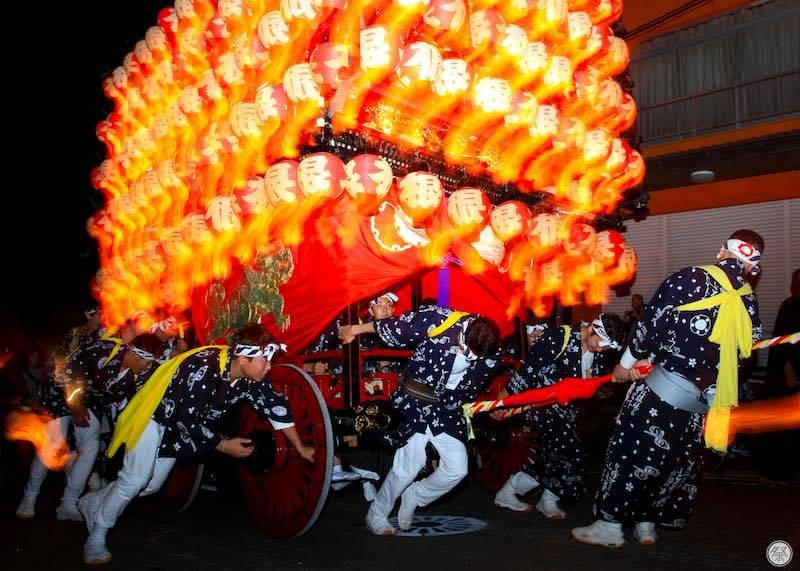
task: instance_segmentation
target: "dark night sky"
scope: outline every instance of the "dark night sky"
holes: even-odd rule
[[[87,284],[97,267],[94,242],[86,235],[85,221],[101,204],[100,195],[90,186],[89,173],[105,156],[94,134],[95,125],[110,112],[110,103],[102,96],[101,81],[143,37],[148,26],[155,25],[158,11],[171,3],[139,0],[94,0],[90,1],[30,5],[16,9],[25,12],[7,20],[22,34],[17,46],[6,53],[4,74],[6,155],[4,170],[2,242],[4,255],[3,292],[0,296],[0,335],[6,335],[9,328],[24,329],[29,334],[62,334],[62,328],[73,325],[83,306],[91,301]]]

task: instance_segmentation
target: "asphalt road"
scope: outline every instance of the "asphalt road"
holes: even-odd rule
[[[304,536],[286,541],[266,538],[254,524],[243,505],[230,495],[203,491],[190,509],[181,515],[164,511],[156,502],[143,500],[133,504],[110,535],[109,546],[115,559],[108,569],[196,570],[213,569],[487,569],[669,569],[772,569],[764,556],[768,545],[775,539],[787,540],[795,550],[795,559],[785,570],[800,567],[800,487],[771,488],[757,485],[750,478],[715,479],[704,480],[694,518],[685,532],[661,530],[659,543],[652,547],[641,547],[628,536],[628,544],[617,550],[581,545],[569,539],[569,528],[590,522],[590,498],[569,509],[566,521],[550,522],[535,513],[514,513],[494,507],[491,494],[472,481],[467,481],[450,496],[418,514],[468,516],[482,520],[486,525],[481,531],[442,537],[373,537],[362,524],[367,505],[356,485],[332,497],[315,527]],[[30,521],[15,521],[13,513],[16,500],[6,493],[0,514],[0,568],[33,570],[81,568],[81,547],[87,533],[81,523],[56,521],[54,513],[60,485],[57,478],[51,478],[41,499],[37,519]],[[589,479],[590,490],[598,476]]]

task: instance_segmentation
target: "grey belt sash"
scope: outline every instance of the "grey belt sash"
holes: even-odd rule
[[[400,374],[399,383],[399,388],[409,395],[416,399],[427,403],[434,404],[439,403],[439,400],[434,391],[434,389],[413,379],[405,372]]]
[[[647,376],[645,382],[652,391],[664,401],[678,409],[694,413],[706,414],[710,408],[705,399],[705,395],[693,383],[677,373],[665,370],[661,365],[656,365],[652,372]]]

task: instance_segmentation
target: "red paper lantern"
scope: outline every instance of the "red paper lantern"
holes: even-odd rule
[[[395,71],[399,79],[400,84],[406,87],[421,81],[434,82],[442,70],[442,57],[435,45],[425,42],[413,42],[403,48],[401,62],[397,67]]]
[[[612,230],[604,230],[597,233],[597,245],[593,255],[594,259],[598,261],[602,267],[608,267],[616,264],[623,252],[625,243],[623,236],[619,232]]]
[[[288,109],[288,98],[283,88],[278,85],[274,85],[264,84],[257,89],[255,99],[256,110],[260,119],[265,122],[273,119],[277,119],[282,122],[286,120]]]
[[[400,208],[412,221],[416,225],[421,223],[431,216],[440,205],[443,197],[443,187],[441,182],[433,173],[421,171],[409,173],[398,182]]]
[[[348,46],[342,44],[330,42],[326,42],[318,45],[311,54],[309,60],[313,77],[318,83],[333,87],[337,87],[340,83],[346,79],[350,72],[351,63]]]
[[[360,59],[360,67],[362,71],[381,70],[389,71],[397,65],[398,61],[399,42],[397,36],[389,29],[383,26],[371,26],[360,30],[360,43],[359,47]]]
[[[430,26],[442,30],[456,31],[465,23],[467,10],[464,0],[431,0],[430,5],[423,17],[424,22]]]
[[[451,194],[447,201],[447,212],[449,220],[461,233],[470,235],[478,232],[488,223],[491,213],[491,203],[486,195],[480,189],[467,187],[457,190]]]
[[[596,231],[589,225],[582,222],[571,225],[568,238],[564,243],[564,250],[569,254],[576,256],[586,256],[592,254],[595,249],[597,240]]]
[[[497,206],[491,213],[490,222],[495,235],[503,242],[508,242],[518,237],[526,234],[531,224],[532,218],[529,208],[523,203],[518,201],[506,201]]]
[[[388,162],[379,156],[370,154],[363,154],[355,157],[345,165],[346,180],[345,189],[349,196],[358,204],[366,207],[375,206],[389,193],[393,180],[393,175],[391,167]]]
[[[282,160],[270,166],[265,175],[265,187],[268,200],[275,205],[297,202],[301,196],[298,184],[298,162],[291,160]]]
[[[238,215],[239,209],[234,196],[217,196],[210,201],[207,208],[205,217],[210,223],[213,228],[219,232],[226,231],[237,231],[241,229],[241,221]]]
[[[530,230],[528,234],[528,239],[533,248],[533,253],[535,257],[541,256],[555,248],[560,241],[560,233],[563,222],[563,218],[560,215],[548,213],[541,213],[533,217]]]
[[[249,179],[244,187],[234,189],[234,194],[236,197],[239,208],[242,214],[249,215],[258,214],[262,212],[266,209],[268,202],[264,179],[260,177],[254,177]]]
[[[470,33],[471,47],[476,48],[494,46],[499,40],[504,32],[505,22],[499,12],[493,9],[487,9],[474,12],[470,15]]]
[[[321,152],[309,155],[301,160],[297,172],[297,178],[300,190],[307,196],[334,198],[338,197],[343,191],[346,178],[344,165],[338,157],[330,153]]]

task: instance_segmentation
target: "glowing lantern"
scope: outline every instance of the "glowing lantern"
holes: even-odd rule
[[[569,254],[576,256],[585,256],[591,254],[596,247],[597,237],[595,230],[587,224],[581,223],[575,223],[570,228],[568,239],[564,243],[564,250]]]
[[[537,116],[538,108],[538,102],[535,96],[530,93],[517,91],[512,94],[511,108],[504,118],[505,125],[509,126],[518,125],[530,127],[534,124]]]
[[[596,129],[586,133],[586,137],[583,146],[583,157],[585,161],[592,162],[603,160],[607,158],[609,154],[611,146],[611,141],[609,133],[602,129]]]
[[[350,59],[349,50],[346,45],[337,43],[327,42],[318,45],[311,54],[309,60],[313,77],[318,83],[327,85],[332,87],[336,87],[345,79],[350,70]]]
[[[554,136],[559,131],[559,122],[558,111],[554,106],[548,105],[539,105],[537,109],[537,114],[535,123],[530,128],[530,134],[533,136]]]
[[[271,11],[263,15],[260,19],[257,28],[258,37],[262,44],[267,48],[276,45],[286,45],[289,41],[289,27],[279,11]]]
[[[157,20],[161,29],[172,37],[177,33],[178,29],[179,18],[174,8],[169,7],[161,10],[157,16]]]
[[[423,16],[423,20],[428,25],[443,30],[455,31],[461,28],[466,19],[466,6],[464,0],[431,0],[430,6]]]
[[[379,200],[386,196],[390,190],[393,180],[393,175],[391,167],[387,161],[377,155],[363,154],[355,157],[345,165],[346,178],[345,189],[349,196],[358,203],[366,206],[371,205],[377,206]]]
[[[224,97],[225,93],[216,76],[213,70],[207,70],[203,75],[198,85],[198,91],[201,98],[207,102],[213,102],[218,101]]]
[[[150,64],[153,60],[153,55],[146,43],[145,40],[140,40],[135,44],[134,51],[134,55],[136,59],[142,64]]]
[[[210,201],[207,208],[205,217],[207,221],[210,221],[212,227],[219,232],[228,231],[239,231],[241,228],[241,222],[238,213],[239,209],[234,196],[217,196]]]
[[[301,19],[311,21],[315,19],[318,14],[322,3],[321,0],[281,0],[280,4],[281,10],[281,14],[286,21],[289,22],[295,19]]]
[[[473,94],[473,101],[478,108],[487,113],[507,113],[511,110],[512,98],[511,86],[506,80],[494,78],[482,78],[474,85]]]
[[[166,159],[158,164],[156,171],[157,173],[158,180],[163,189],[168,189],[173,188],[181,184],[181,180],[178,176],[175,170],[173,159]]]
[[[553,56],[550,59],[546,70],[543,77],[544,84],[550,88],[550,91],[555,92],[561,91],[562,95],[572,90],[573,72],[572,62],[569,58],[562,56]]]
[[[516,25],[509,25],[504,28],[499,44],[499,49],[507,56],[515,58],[519,58],[523,56],[527,48],[528,42],[527,32],[522,28]]]
[[[469,88],[470,76],[466,61],[454,58],[450,58],[442,60],[442,68],[440,73],[433,83],[433,92],[440,96],[453,95],[465,92]]]
[[[315,101],[320,106],[324,101],[321,95],[317,84],[314,80],[311,69],[311,65],[307,63],[293,65],[288,68],[284,74],[283,83],[283,87],[287,96],[292,102],[309,101]]]
[[[298,162],[290,160],[284,160],[271,165],[267,170],[265,177],[265,185],[268,200],[274,205],[278,205],[282,203],[292,203],[298,201],[300,195],[300,191],[298,185]]]
[[[524,75],[533,76],[543,73],[547,67],[548,59],[548,53],[546,45],[541,42],[529,42],[526,46],[521,58],[518,60],[520,70]]]
[[[360,31],[360,67],[363,71],[376,70],[388,70],[393,68],[397,64],[399,47],[397,37],[383,26],[371,26],[365,28]]]
[[[340,159],[331,153],[322,152],[309,155],[300,161],[297,173],[297,178],[300,190],[307,196],[315,196],[329,198],[336,198],[343,192],[346,177],[344,165]]]
[[[395,71],[399,79],[401,85],[407,87],[419,81],[423,81],[434,82],[439,75],[442,67],[442,57],[438,50],[434,45],[424,42],[414,42],[404,47],[402,51],[402,57],[401,62],[397,67]]]
[[[542,255],[556,247],[560,241],[560,232],[563,222],[562,217],[558,215],[549,213],[542,213],[533,217],[530,230],[528,234],[528,240],[532,247],[534,256],[537,257]]]
[[[626,282],[633,278],[636,274],[637,260],[637,256],[634,248],[627,244],[623,245],[623,251],[618,261],[616,266],[610,273],[610,285],[614,285]]]
[[[178,102],[181,111],[187,115],[192,115],[200,112],[202,108],[202,100],[200,96],[198,88],[193,86],[187,86],[181,91]]]
[[[568,35],[571,42],[578,44],[586,40],[590,35],[592,31],[592,24],[590,16],[585,12],[570,12],[567,17],[568,27]]]
[[[623,237],[619,232],[612,230],[604,230],[597,233],[597,245],[593,255],[594,259],[598,261],[603,267],[608,267],[614,265],[623,254],[625,242]]]
[[[500,204],[491,212],[490,223],[496,237],[504,242],[508,242],[527,233],[531,223],[531,214],[529,209],[524,203],[517,201],[508,201]]]
[[[579,147],[583,145],[585,141],[586,132],[586,128],[581,120],[573,117],[562,117],[559,122],[559,128],[557,136],[553,139],[553,147],[561,149]]]
[[[433,173],[420,171],[410,173],[399,180],[399,200],[402,211],[416,224],[423,222],[440,206],[443,195],[443,188],[440,180]]]
[[[502,262],[505,254],[505,248],[503,243],[495,235],[491,226],[487,225],[481,231],[479,235],[478,240],[471,243],[472,247],[477,251],[481,258],[496,266]]]
[[[246,185],[242,188],[233,189],[236,196],[238,205],[241,213],[246,215],[262,213],[266,208],[268,203],[264,179],[260,177],[255,177],[248,180]]]
[[[448,218],[461,233],[469,234],[481,230],[488,222],[491,212],[491,204],[487,196],[479,188],[462,188],[452,193],[447,202],[447,210]]]
[[[189,121],[187,116],[180,108],[178,101],[174,101],[167,106],[167,113],[166,113],[169,125],[172,127],[180,129],[189,125]]]
[[[145,41],[147,46],[154,58],[159,58],[165,56],[169,49],[167,37],[163,29],[157,26],[153,26],[148,29],[145,35]]]
[[[170,257],[175,257],[180,255],[184,250],[186,245],[185,245],[181,231],[181,229],[177,227],[168,227],[163,230],[161,234],[161,245],[166,255]]]
[[[262,128],[264,124],[259,115],[256,103],[238,102],[232,107],[230,115],[230,124],[234,134],[238,137],[254,137],[261,134]]]
[[[505,23],[500,13],[492,9],[474,11],[470,16],[470,38],[472,47],[477,48],[495,45],[502,35],[505,27]]]
[[[206,218],[203,214],[197,213],[185,215],[181,227],[181,231],[185,241],[191,244],[198,244],[213,239],[213,235],[206,225]]]
[[[266,122],[272,119],[277,119],[281,121],[285,121],[288,113],[288,100],[285,92],[281,86],[264,84],[257,89],[255,97],[256,112],[261,121]]]
[[[245,78],[244,73],[238,64],[234,53],[224,53],[218,58],[217,65],[214,70],[216,75],[221,83],[225,85],[238,85],[243,84]]]
[[[163,193],[163,190],[158,179],[157,173],[154,169],[150,169],[143,177],[143,189],[147,196],[152,200],[156,198]]]
[[[564,276],[561,265],[558,258],[550,261],[542,263],[539,268],[540,280],[540,292],[544,295],[552,295],[559,291],[563,284]]]

